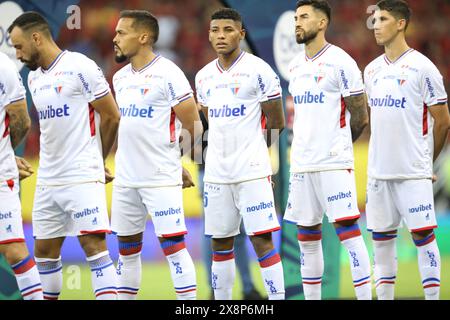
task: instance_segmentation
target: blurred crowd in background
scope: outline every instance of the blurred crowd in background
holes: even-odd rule
[[[197,71],[216,57],[208,42],[208,30],[211,13],[224,5],[219,0],[128,0],[124,1],[114,0],[81,0],[79,4],[81,11],[81,29],[70,30],[63,26],[60,31],[58,42],[61,48],[82,52],[97,62],[104,72],[107,79],[110,83],[115,72],[123,66],[115,63],[112,41],[115,35],[115,27],[122,9],[144,9],[153,13],[159,19],[160,35],[155,50],[178,64],[185,73],[194,89],[194,78]],[[443,76],[447,92],[450,93],[449,79],[450,75],[450,0],[408,0],[413,12],[407,35],[407,39],[410,46],[428,56],[438,68]],[[367,10],[377,1],[367,0],[329,0],[332,7],[332,20],[327,35],[329,41],[343,48],[356,60],[361,70],[372,60],[384,52],[382,48],[376,45],[372,33],[368,26],[373,11]],[[435,186],[437,197],[437,207],[450,208],[450,148],[446,148],[436,166],[439,179]],[[36,157],[39,151],[39,131],[36,111],[32,107],[33,128],[28,137],[25,156]],[[369,136],[367,129],[362,139],[367,141]],[[251,38],[252,30],[248,30],[247,36]],[[292,0],[294,11],[296,1]]]

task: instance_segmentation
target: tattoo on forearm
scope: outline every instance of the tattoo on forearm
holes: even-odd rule
[[[16,148],[22,141],[26,135],[28,131],[28,117],[24,112],[20,111],[20,112],[9,113],[10,122],[9,125],[11,143],[13,148]]]
[[[366,126],[368,122],[368,116],[365,95],[362,94],[357,96],[353,96],[345,98],[345,103],[347,108],[351,114],[350,127],[351,127],[352,139],[353,142],[357,140],[360,136]]]

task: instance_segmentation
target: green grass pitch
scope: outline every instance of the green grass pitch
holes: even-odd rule
[[[162,262],[158,263],[144,263],[143,268],[142,285],[137,298],[148,300],[168,300],[175,299],[175,294],[173,288],[169,269],[166,263]],[[63,273],[63,280],[64,284],[60,299],[79,300],[87,300],[94,299],[91,287],[91,274],[89,268],[85,265],[72,265],[66,264]],[[416,261],[399,263],[399,269],[396,287],[396,299],[423,299],[423,290],[421,286],[419,273]],[[350,268],[348,264],[342,262],[341,269],[340,294],[340,299],[354,299],[354,292],[351,279]],[[441,299],[450,300],[450,274],[444,270],[450,270],[450,256],[442,257],[441,292]],[[198,286],[198,299],[209,299],[210,293],[207,283],[205,269],[200,262],[196,262],[196,266]],[[262,280],[259,271],[259,267],[257,263],[253,263],[251,270],[256,287],[261,293],[265,292]],[[238,272],[237,277],[233,291],[233,299],[237,300],[242,298],[241,289]],[[375,297],[375,289],[373,292]]]

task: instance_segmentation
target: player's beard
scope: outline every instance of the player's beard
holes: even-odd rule
[[[125,62],[128,58],[126,55],[122,54],[116,54],[115,56],[115,60],[117,63],[121,63]]]
[[[115,46],[116,50],[117,49],[115,56],[115,60],[117,63],[121,63],[125,62],[128,58],[127,56],[123,54],[121,49],[116,45]]]
[[[296,33],[296,42],[299,44],[306,44],[316,38],[318,33],[318,30],[312,30],[308,32],[304,31],[302,37],[300,34]]]
[[[35,51],[34,51],[28,60],[22,59],[20,59],[21,62],[25,64],[27,68],[28,68],[32,71],[35,71],[39,66],[37,62],[39,60],[40,56],[39,52]]]

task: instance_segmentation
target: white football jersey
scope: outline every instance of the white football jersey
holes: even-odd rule
[[[293,98],[294,104],[294,114],[293,137],[291,152],[291,164],[290,171],[294,173],[344,169],[353,169],[354,161],[352,139],[350,124],[350,112],[345,108],[344,98],[350,96],[364,94],[364,89],[361,72],[356,63],[347,53],[337,46],[326,44],[314,57],[309,58],[304,51],[292,60],[289,67],[289,91]]]
[[[0,52],[0,184],[6,180],[18,178],[18,171],[15,159],[14,151],[11,144],[9,133],[9,118],[5,107],[12,103],[25,99],[25,90],[20,76],[15,65],[6,54]]]
[[[433,63],[426,57],[414,49],[409,49],[393,63],[384,55],[377,58],[366,67],[364,74],[366,88],[370,108],[371,130],[369,149],[368,176],[372,178],[379,179],[407,179],[432,178],[433,154],[434,150],[433,125],[434,121],[428,110],[428,106],[447,103],[447,96],[443,83],[443,78]]]
[[[182,127],[181,123],[176,117],[173,107],[193,96],[192,89],[184,73],[171,61],[158,55],[138,72],[129,64],[119,70],[113,77],[113,85],[121,115],[118,137],[118,148],[116,155],[115,185],[125,187],[137,187],[170,186],[181,184],[181,156],[179,144],[179,138]]]
[[[47,70],[40,68],[29,73],[28,84],[39,118],[40,130],[40,158],[37,179],[37,185],[61,185],[93,181],[99,181],[104,182],[104,169],[99,125],[100,121],[100,116],[89,103],[106,95],[110,92],[109,86],[101,70],[94,61],[82,54],[65,50],[60,53]]]
[[[196,74],[196,88],[198,102],[203,106],[208,108],[208,119],[209,123],[208,142],[205,164],[205,174],[204,181],[212,183],[236,183],[272,175],[272,170],[268,150],[263,133],[264,119],[260,103],[281,97],[281,89],[278,77],[269,65],[261,59],[243,51],[228,70],[224,70],[216,59],[209,63]]]

